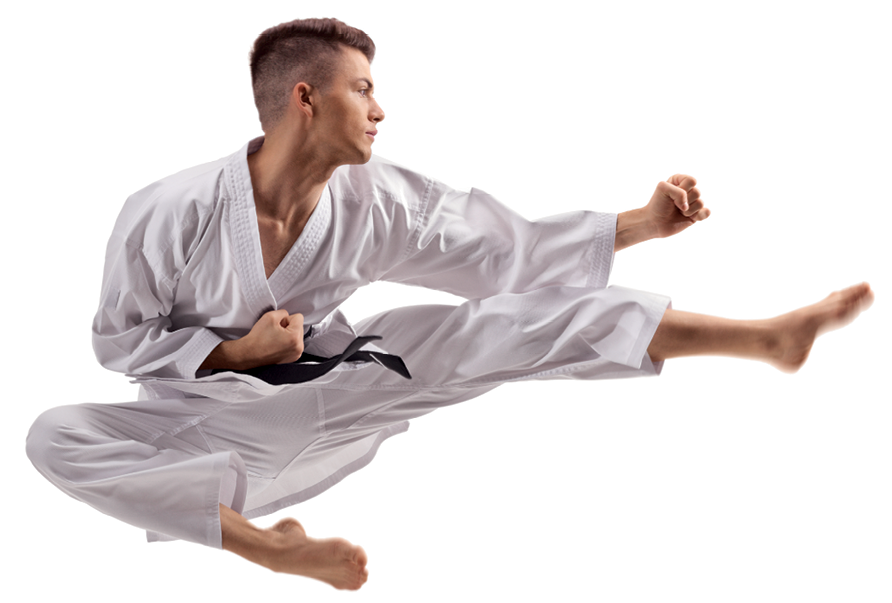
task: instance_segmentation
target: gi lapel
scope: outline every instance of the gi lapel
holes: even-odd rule
[[[260,139],[255,139],[240,151],[231,157],[224,168],[224,183],[228,191],[228,218],[235,265],[241,282],[241,288],[248,306],[258,319],[265,312],[277,309],[276,300],[271,291],[266,279],[250,177],[247,161],[249,147],[258,143]]]

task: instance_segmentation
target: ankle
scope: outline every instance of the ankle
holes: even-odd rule
[[[270,564],[275,559],[279,546],[277,535],[266,530],[259,528],[240,515],[226,508],[221,506],[222,548],[238,555],[250,561],[271,569]]]
[[[785,327],[785,322],[781,316],[776,318],[763,320],[758,322],[756,331],[757,335],[757,340],[758,359],[765,361],[772,362],[783,356],[785,348],[783,335]]]

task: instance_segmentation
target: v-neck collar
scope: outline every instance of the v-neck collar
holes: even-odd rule
[[[327,185],[299,237],[267,280],[264,266],[256,210],[247,157],[263,145],[263,136],[251,141],[229,160],[224,170],[224,181],[229,193],[229,223],[235,264],[241,280],[243,293],[250,308],[258,316],[270,310],[278,308],[277,300],[282,299],[293,286],[316,253],[322,238],[328,230],[331,222],[331,194]]]
[[[267,280],[270,289],[276,299],[281,299],[288,291],[299,277],[310,260],[314,257],[322,238],[329,228],[331,216],[330,192],[327,184],[317,204],[300,234],[286,255]],[[260,247],[259,232],[255,209],[254,216],[254,234],[257,240],[257,246]]]

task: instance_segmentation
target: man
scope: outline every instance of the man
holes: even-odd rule
[[[370,67],[375,45],[364,33],[334,20],[304,20],[273,27],[257,38],[252,55],[252,80],[264,135],[232,156],[176,174],[135,193],[126,203],[109,241],[101,304],[94,323],[94,349],[103,366],[138,377],[144,400],[130,404],[66,406],[43,413],[29,432],[28,453],[38,470],[71,496],[150,532],[150,539],[179,538],[227,549],[271,569],[313,577],[339,588],[359,588],[368,577],[363,549],[340,539],[314,540],[292,519],[262,531],[247,520],[315,496],[369,462],[383,439],[407,429],[407,420],[485,392],[508,380],[556,378],[602,378],[657,374],[665,358],[713,353],[761,360],[791,372],[803,364],[817,335],[853,320],[873,299],[866,283],[833,294],[817,304],[764,321],[734,321],[672,310],[666,297],[606,285],[614,252],[652,238],[671,236],[710,216],[693,178],[679,174],[660,184],[645,207],[617,215],[577,212],[529,223],[481,191],[462,192],[372,156],[371,148],[385,114],[375,100]],[[354,290],[378,279],[438,288],[468,298],[464,305],[401,308],[351,326],[336,309]],[[379,348],[356,336],[383,336]]]

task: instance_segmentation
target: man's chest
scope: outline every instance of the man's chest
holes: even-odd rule
[[[292,225],[286,226],[258,217],[258,230],[265,274],[268,280],[291,250],[307,223],[307,218]]]

